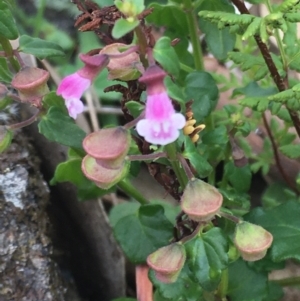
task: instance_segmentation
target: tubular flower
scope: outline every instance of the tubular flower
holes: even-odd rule
[[[153,144],[166,145],[176,140],[179,135],[179,130],[183,128],[186,122],[185,118],[181,113],[176,113],[163,82],[166,73],[159,67],[155,65],[151,65],[139,80],[147,85],[147,98],[145,112],[145,119],[140,120],[137,124],[136,129],[139,134],[144,137],[146,141]]]
[[[81,61],[85,63],[85,66],[76,72],[68,76],[63,79],[58,87],[57,91],[57,95],[61,95],[63,97],[70,116],[75,119],[77,118],[77,115],[83,112],[84,106],[80,99],[82,95],[89,87],[94,79],[103,68],[108,64],[109,60],[108,56],[104,54],[91,56],[84,54],[80,54]]]

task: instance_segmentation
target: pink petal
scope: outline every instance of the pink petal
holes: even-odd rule
[[[171,115],[175,113],[172,103],[166,92],[163,92],[163,93],[151,95],[148,95],[146,105],[146,119],[151,119],[159,121],[161,121],[165,119],[170,117]]]
[[[86,90],[88,89],[91,84],[91,80],[83,77],[81,77],[77,72],[67,76],[63,79],[58,87],[57,92],[58,95],[62,95],[62,96],[65,100],[69,98],[75,98],[79,99],[85,91]]]
[[[165,120],[161,122],[157,122],[156,120],[146,119],[140,120],[137,124],[136,129],[140,136],[144,137],[146,141],[153,144],[166,145],[175,141],[179,136],[179,129],[185,125],[185,117],[179,113],[174,113],[170,118]]]
[[[66,99],[65,103],[68,110],[69,115],[74,119],[76,119],[78,114],[82,113],[84,109],[84,105],[83,104],[80,100],[81,99],[73,98],[68,98],[70,99]]]

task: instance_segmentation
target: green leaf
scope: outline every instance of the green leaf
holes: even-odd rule
[[[155,272],[151,269],[149,273],[149,277],[151,281],[157,289],[161,296],[162,297],[168,300],[177,301],[183,300],[194,301],[198,301],[202,300],[201,295],[202,297],[202,292],[201,288],[198,283],[194,282],[191,273],[186,264],[181,271],[179,277],[175,283],[168,284],[158,281],[155,276]]]
[[[162,26],[171,29],[180,35],[185,35],[188,31],[188,27],[187,20],[186,16],[184,12],[180,7],[173,5],[163,5],[156,3],[152,3],[149,8],[153,8],[153,12],[146,18],[147,22],[152,23],[158,26]]]
[[[300,157],[300,145],[298,144],[296,145],[292,144],[288,144],[290,145],[285,145],[280,147],[279,149],[283,154],[292,159],[295,159]]]
[[[257,272],[248,267],[247,263],[240,259],[229,266],[229,278],[228,291],[227,291],[231,301],[263,301],[266,296],[268,291],[267,274]]]
[[[297,200],[297,198],[294,192],[289,189],[286,185],[280,182],[276,182],[269,184],[267,188],[264,192],[262,196],[262,203],[264,208],[267,209],[273,208],[281,204],[286,202],[286,200]]]
[[[230,33],[228,28],[219,29],[217,24],[213,24],[209,21],[206,20],[202,17],[200,17],[199,23],[201,31],[205,34],[205,39],[209,48],[211,52],[217,59],[222,60],[226,60],[228,51],[232,51],[235,45],[236,35]],[[199,7],[200,12],[204,10],[211,11],[221,11],[234,13],[234,8],[228,1],[224,0],[211,0],[209,1],[203,1]]]
[[[2,57],[0,57],[0,82],[4,82],[5,83],[10,84],[12,80],[12,75],[8,67],[7,61],[6,58]]]
[[[166,37],[161,37],[156,43],[153,49],[153,55],[156,61],[160,63],[165,70],[170,74],[176,77],[179,75],[180,68],[179,64],[179,60],[176,53],[174,49],[171,45],[171,41],[170,38]]]
[[[149,204],[141,206],[137,211],[120,219],[115,226],[113,230],[116,238],[127,257],[134,263],[142,263],[146,261],[147,256],[161,247],[166,246],[169,242],[173,235],[173,226],[164,215],[164,210],[162,206]]]
[[[208,163],[207,159],[201,155],[194,144],[191,140],[190,137],[185,137],[185,150],[183,154],[183,156],[189,160],[191,164],[195,169],[200,178],[204,178],[208,176],[212,171],[213,170],[212,166]]]
[[[19,47],[19,51],[33,55],[41,60],[46,58],[58,56],[63,56],[65,55],[63,49],[58,45],[54,43],[37,38],[33,38],[29,36],[23,34],[20,38],[19,42],[20,46]]]
[[[251,37],[252,37],[258,33],[259,31],[262,20],[262,18],[258,17],[253,20],[253,21],[248,27],[244,33],[242,37],[242,40],[246,40]]]
[[[78,149],[82,149],[82,141],[87,134],[75,124],[73,119],[65,114],[57,107],[51,107],[48,111],[46,115],[42,117],[42,118],[38,125],[39,131],[42,134],[48,139],[52,141],[55,141],[61,144]]]
[[[239,192],[247,192],[250,188],[251,183],[252,175],[249,165],[248,165],[241,167],[236,167],[232,161],[229,161],[225,166],[225,174],[232,186]]]
[[[284,202],[285,203],[267,211],[259,208],[252,210],[249,215],[249,220],[252,222],[260,225],[270,232],[272,233],[274,239],[270,251],[271,259],[277,262],[292,258],[300,260],[300,218],[299,220],[300,212],[300,206],[299,202],[291,201]]]
[[[203,143],[211,146],[214,145],[225,145],[228,141],[228,135],[226,127],[223,125],[217,126],[214,130],[208,131],[203,135],[202,140]]]
[[[223,206],[230,209],[233,214],[238,215],[243,215],[249,212],[250,206],[250,198],[248,194],[239,192],[231,187],[226,187],[228,188],[224,189],[219,188],[219,192],[223,195]]]
[[[0,2],[0,32],[2,36],[10,40],[14,40],[18,38],[19,35],[17,27],[15,23],[14,18],[7,4],[3,2]]]
[[[189,74],[186,78],[186,91],[187,99],[193,99],[194,101],[192,105],[192,110],[194,114],[194,118],[199,122],[203,121],[204,118],[208,116],[215,107],[217,103],[219,95],[219,91],[214,79],[209,73],[202,71],[196,71]]]
[[[242,106],[249,107],[257,111],[262,112],[266,111],[268,107],[269,103],[269,101],[267,97],[247,97],[245,98],[240,100],[239,102]]]
[[[53,91],[44,96],[42,101],[43,107],[44,108],[47,110],[51,109],[49,108],[52,107],[57,107],[61,111],[67,115],[68,113],[67,108],[66,108],[64,99],[60,96],[57,95],[55,91]]]
[[[207,232],[200,235],[186,243],[185,245],[187,253],[187,262],[196,279],[204,290],[211,291],[215,290],[220,282],[222,270],[226,268],[228,264],[228,258],[227,254],[228,250],[228,244],[227,240],[222,232],[221,228],[213,228]]]
[[[81,201],[98,197],[100,197],[108,193],[110,191],[101,189],[92,182],[85,177],[81,169],[81,164],[82,158],[75,158],[77,159],[72,159],[65,162],[59,164],[56,169],[54,176],[49,184],[54,185],[60,182],[70,182],[77,186],[77,190],[79,198]]]
[[[171,79],[171,77],[167,76],[166,76],[164,80],[164,83],[167,88],[168,94],[171,98],[181,103],[185,103],[185,97],[182,88]]]
[[[139,25],[139,21],[137,20],[132,21],[134,22],[129,22],[128,20],[121,18],[116,21],[112,31],[112,34],[113,38],[118,39],[122,37],[133,30]]]
[[[145,106],[140,103],[136,101],[129,101],[125,103],[126,109],[127,107],[131,115],[135,118],[137,118],[142,112],[145,108]]]
[[[113,207],[109,213],[109,217],[110,223],[112,227],[115,227],[119,220],[120,220],[125,217],[136,213],[138,210],[140,206],[140,204],[136,202],[124,202]]]

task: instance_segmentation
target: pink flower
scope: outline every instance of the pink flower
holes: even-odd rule
[[[88,89],[91,84],[93,80],[103,68],[107,65],[109,61],[108,56],[104,54],[102,55],[89,56],[81,53],[80,58],[85,64],[85,66],[76,72],[68,76],[63,79],[58,87],[57,91],[57,95],[61,95],[63,97],[70,116],[75,119],[77,118],[77,115],[83,112],[84,106],[80,99],[84,92]]]
[[[180,113],[176,113],[174,109],[171,101],[167,94],[163,81],[166,74],[162,69],[155,65],[149,67],[139,80],[147,85],[147,93],[148,95],[146,103],[145,115],[145,119],[140,120],[137,124],[136,129],[139,135],[143,136],[147,142],[154,144],[165,145],[175,141],[179,136],[179,130],[183,128],[186,122],[185,117]]]

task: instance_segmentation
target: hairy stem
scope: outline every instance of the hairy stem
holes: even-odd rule
[[[300,278],[299,276],[297,277],[292,277],[275,280],[272,280],[272,282],[276,282],[278,284],[282,286],[297,286],[295,285],[299,286],[300,284]]]
[[[128,180],[122,180],[116,185],[120,188],[127,194],[133,198],[137,201],[142,205],[149,204],[149,201],[137,190],[135,188]]]
[[[266,117],[265,113],[262,114],[263,122],[265,127],[271,142],[272,147],[276,164],[283,178],[290,188],[298,195],[299,195],[299,191],[297,190],[296,186],[290,179],[286,173],[282,165],[279,155],[278,147],[277,146],[275,140],[268,123]]]
[[[26,120],[19,123],[14,124],[6,126],[6,128],[10,130],[14,130],[22,128],[27,126],[33,123],[37,118],[40,112],[40,110],[37,110],[35,114],[33,116]]]
[[[17,72],[20,70],[20,66],[18,62],[15,58],[14,55],[14,51],[9,41],[9,40],[4,37],[0,35],[0,44],[1,44],[3,49],[6,54],[6,56],[8,59],[14,70]]]
[[[191,0],[184,0],[183,3],[185,12],[186,12],[188,26],[190,39],[192,44],[194,61],[196,70],[202,70],[204,69],[203,56],[199,37],[198,26],[196,16],[194,10],[193,4]]]
[[[137,28],[136,26],[135,33],[136,34],[138,41],[138,43],[140,51],[140,59],[145,69],[148,67],[148,62],[146,58],[147,49],[148,45],[146,37],[140,24]]]
[[[129,155],[128,158],[131,161],[137,161],[152,160],[152,161],[157,159],[160,158],[165,158],[167,157],[167,153],[165,152],[158,152],[156,153],[147,154],[137,155]]]
[[[195,177],[185,158],[179,153],[177,156],[178,157],[182,167],[183,167],[184,170],[189,180],[193,179]]]
[[[275,64],[272,58],[269,50],[266,44],[262,42],[261,38],[257,35],[254,36],[254,37],[259,48],[266,63],[272,77],[277,87],[280,92],[285,90],[289,87],[287,87],[287,82],[280,76]],[[298,135],[300,138],[300,120],[299,116],[297,112],[287,108],[292,121]],[[250,13],[245,5],[244,1],[240,0],[231,0],[233,4],[237,7],[241,14],[250,14]]]
[[[182,167],[179,163],[177,156],[176,144],[174,142],[165,146],[165,151],[167,152],[170,163],[175,173],[180,184],[182,189],[184,189],[188,181],[188,179]]]
[[[228,288],[228,280],[229,282],[228,273],[228,269],[224,269],[222,272],[221,279],[221,281],[218,288],[217,294],[219,298],[223,301],[225,301],[227,300],[226,296]]]

